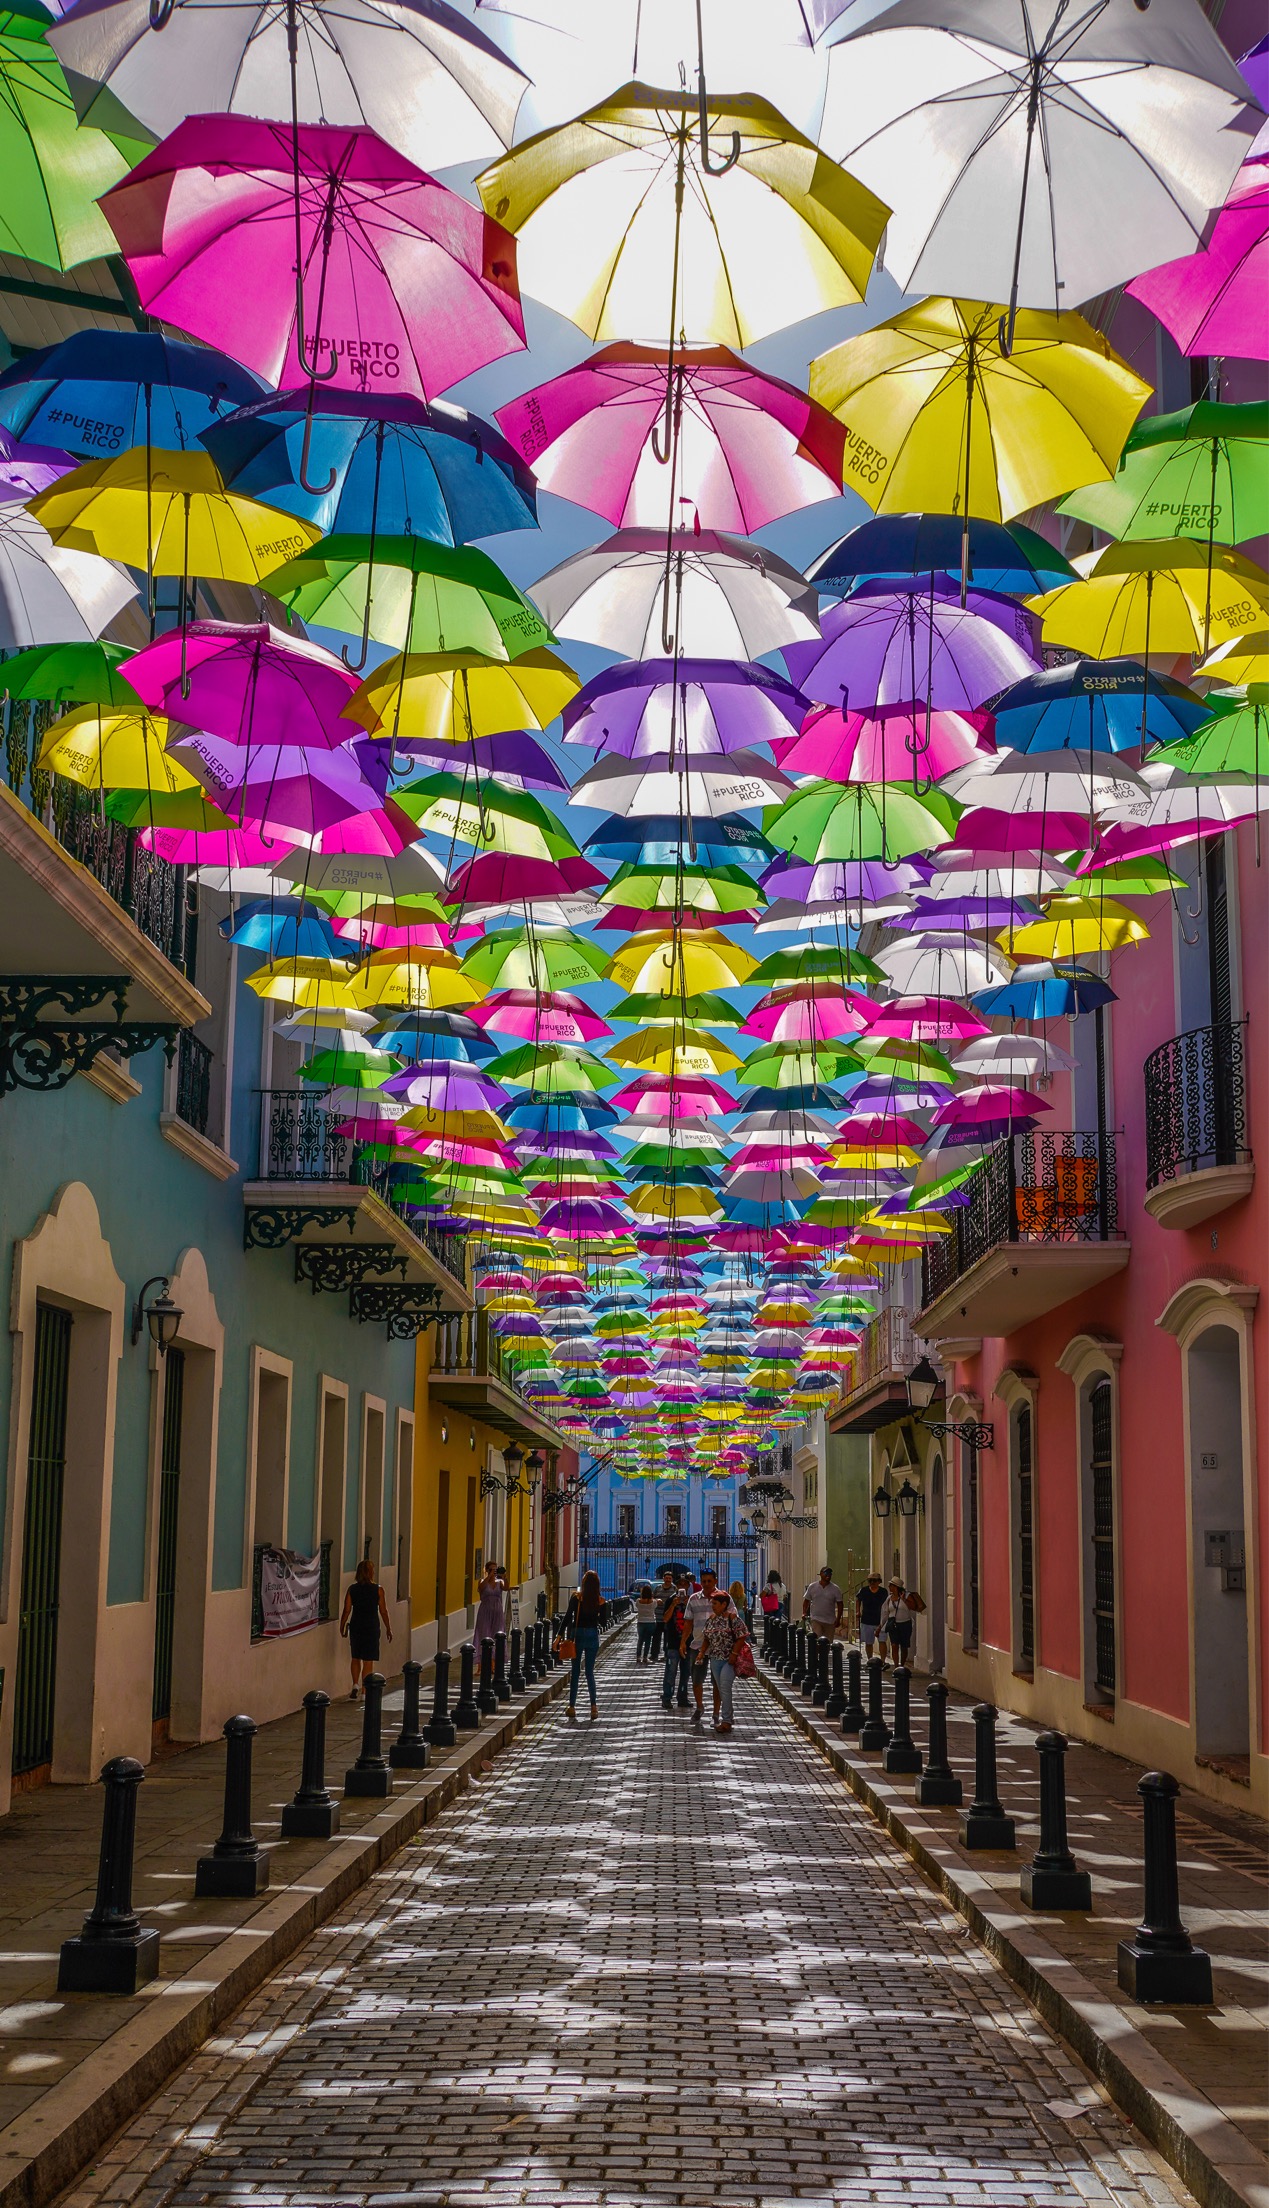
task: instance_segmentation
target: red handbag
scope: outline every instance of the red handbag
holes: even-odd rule
[[[747,1639],[736,1644],[731,1660],[737,1677],[746,1678],[754,1676],[756,1672],[756,1665],[752,1645]]]

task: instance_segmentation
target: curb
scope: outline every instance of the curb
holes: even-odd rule
[[[1000,1894],[985,1879],[977,1877],[946,1842],[935,1812],[925,1811],[899,1793],[875,1767],[852,1758],[840,1733],[814,1706],[804,1704],[759,1660],[757,1677],[868,1810],[947,1900],[1040,2016],[1104,2086],[1114,2102],[1156,2148],[1204,2208],[1269,2208],[1269,2170],[1253,2146],[1208,2098],[1167,2062],[1124,2013],[1027,1923],[1002,1907]]]
[[[0,2208],[41,2208],[76,2179],[102,2146],[149,2101],[179,2066],[321,1925],[462,1791],[472,1770],[504,1749],[568,1687],[569,1667],[563,1663],[549,1679],[466,1738],[414,1784],[400,1786],[389,1804],[355,1834],[333,1841],[319,1869],[311,1868],[296,1883],[268,1891],[259,1908],[183,1976],[163,1983],[126,2023],[76,2066],[74,2072],[0,2132]],[[604,1648],[622,1636],[620,1624],[605,1637]]]

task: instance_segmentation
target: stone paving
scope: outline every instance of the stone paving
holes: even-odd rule
[[[351,2208],[649,2208],[781,2208],[785,2202],[1015,2208],[1182,2203],[1190,2198],[759,1686],[738,1689],[737,1732],[719,1737],[659,1708],[653,1672],[634,1669],[627,1639],[603,1654],[599,1724],[544,1720],[323,1929],[182,2071],[65,2198],[66,2207],[312,2208],[335,2199]]]

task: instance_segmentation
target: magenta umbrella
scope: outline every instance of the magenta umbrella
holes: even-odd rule
[[[271,868],[289,856],[294,847],[288,839],[263,834],[252,828],[200,831],[163,827],[144,827],[139,832],[140,843],[171,864],[228,868],[235,871],[248,869]]]
[[[944,1038],[966,1041],[988,1033],[988,1024],[973,1009],[951,998],[922,996],[898,996],[877,1009],[868,1023],[868,1037],[903,1038],[923,1042],[937,1043]]]
[[[244,625],[207,621],[164,634],[126,664],[126,677],[150,708],[246,747],[264,743],[334,749],[350,741],[350,725],[340,718],[359,681],[335,655],[307,639],[292,636],[266,623]]]
[[[224,810],[237,814],[241,825],[256,827],[268,834],[313,837],[334,824],[374,808],[382,793],[367,779],[352,749],[308,751],[293,745],[236,745],[221,737],[195,732],[170,739],[168,748]]]
[[[999,623],[1000,601],[971,590],[965,607],[953,596],[937,591],[905,591],[865,584],[849,598],[822,613],[820,638],[784,646],[782,654],[792,679],[810,698],[847,710],[852,698],[868,710],[922,701],[933,709],[972,711],[1009,684],[1037,671],[1038,661],[1022,640],[1025,628],[1010,635]],[[1026,624],[1021,609],[1013,608],[1018,624]]]
[[[513,237],[367,130],[282,123],[221,114],[190,116],[99,202],[128,262],[145,308],[255,368],[269,383],[286,389],[316,379],[344,388],[429,397],[525,343]]]
[[[815,707],[807,716],[799,736],[791,742],[776,742],[776,758],[783,771],[807,774],[841,782],[932,781],[994,751],[991,716],[985,712],[927,711],[923,705],[898,705],[870,713],[839,710],[831,706]]]
[[[472,1007],[469,1016],[480,1026],[534,1042],[575,1044],[599,1039],[613,1032],[611,1026],[574,994],[565,990],[548,994],[520,989],[496,990],[480,1004]]]
[[[667,380],[666,351],[625,342],[608,346],[566,373],[521,395],[496,412],[500,427],[536,473],[539,487],[602,515],[619,527],[665,525],[671,492],[710,528],[748,534],[784,514],[840,495],[845,431],[831,413],[786,382],[761,373],[724,346],[677,351]],[[671,442],[665,430],[678,430],[674,482],[667,469]]]
[[[1244,162],[1225,204],[1217,216],[1205,248],[1137,277],[1127,287],[1164,325],[1187,355],[1210,355],[1269,360],[1269,186],[1269,158]]]
[[[1039,1115],[1050,1111],[1052,1107],[1041,1097],[1026,1089],[981,1083],[951,1096],[933,1113],[932,1125],[971,1130],[1006,1121],[1019,1131],[1031,1125]]]

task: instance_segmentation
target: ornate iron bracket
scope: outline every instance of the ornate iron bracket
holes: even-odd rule
[[[361,1322],[386,1321],[389,1340],[412,1340],[429,1325],[440,1321],[446,1315],[440,1307],[440,1289],[431,1285],[416,1286],[372,1281],[353,1286],[350,1298],[350,1314]]]
[[[71,1019],[99,1010],[109,998],[113,1001],[116,1020],[122,1021],[125,1016],[129,983],[128,977],[20,975],[2,975],[0,979],[0,1021],[7,1023],[32,1023],[55,1005]]]
[[[487,1469],[480,1473],[479,1488],[480,1497],[484,1498],[491,1494],[504,1492],[504,1485],[501,1479]]]
[[[939,1422],[921,1421],[927,1431],[937,1436],[954,1436],[966,1446],[977,1453],[994,1448],[994,1426],[973,1421],[951,1422]]]
[[[47,1093],[64,1089],[76,1074],[87,1071],[104,1051],[114,1050],[124,1057],[133,1057],[161,1043],[170,1064],[173,1058],[180,1029],[176,1023],[144,1022],[51,1022],[27,1019],[0,1022],[0,1097],[19,1089]]]
[[[248,1208],[244,1223],[244,1248],[280,1249],[297,1240],[307,1226],[334,1224],[342,1220],[351,1236],[355,1225],[358,1208],[357,1204],[334,1206],[327,1204],[258,1204]]]
[[[333,1244],[299,1243],[295,1251],[295,1276],[297,1284],[307,1281],[314,1292],[343,1292],[361,1284],[370,1275],[380,1275],[397,1271],[405,1275],[407,1257],[388,1243],[362,1244]]]

